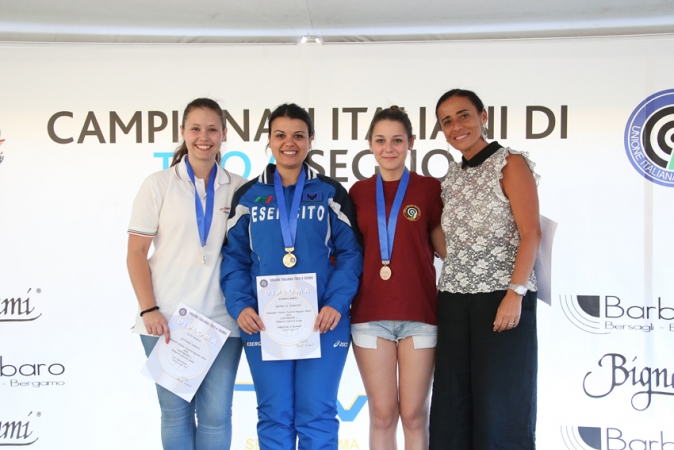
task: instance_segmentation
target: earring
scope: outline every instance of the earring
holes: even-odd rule
[[[488,129],[486,124],[483,124],[482,129],[482,136],[484,140],[487,140],[488,136]]]

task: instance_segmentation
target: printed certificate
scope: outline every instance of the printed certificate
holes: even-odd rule
[[[161,337],[148,358],[142,373],[163,387],[187,401],[191,401],[231,332],[225,328],[203,316],[181,302],[168,324],[170,332],[170,343],[166,343],[165,339]]]
[[[261,341],[262,359],[266,361],[321,358],[320,333],[314,327],[318,313],[316,278],[316,273],[305,273],[264,276],[258,276],[256,280],[258,288],[258,311],[266,330],[261,332]]]
[[[537,298],[551,305],[551,267],[553,240],[558,224],[545,216],[540,215],[540,223],[542,235],[534,267],[537,280],[537,285],[538,289],[537,294]]]

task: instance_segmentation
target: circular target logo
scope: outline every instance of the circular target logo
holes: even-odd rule
[[[628,158],[635,169],[648,180],[663,186],[674,187],[674,88],[653,94],[638,105],[631,115],[627,123],[625,131],[625,147]]]
[[[420,208],[416,205],[409,205],[404,208],[404,213],[403,213],[405,217],[406,218],[411,221],[415,221],[419,219],[421,215],[421,211]]]

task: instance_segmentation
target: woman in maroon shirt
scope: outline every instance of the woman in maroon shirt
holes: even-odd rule
[[[355,355],[368,397],[370,420],[370,450],[396,448],[396,431],[399,416],[402,421],[406,449],[428,449],[429,396],[434,365],[437,324],[437,293],[435,281],[434,251],[444,257],[445,243],[440,224],[442,209],[439,180],[409,172],[405,166],[408,150],[415,144],[411,123],[405,112],[394,106],[376,113],[366,136],[379,167],[379,174],[355,184],[349,191],[356,207],[358,224],[364,240],[364,269],[360,288],[352,306],[352,332]]]

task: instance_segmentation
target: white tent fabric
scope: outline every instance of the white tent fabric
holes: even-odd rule
[[[667,0],[550,0],[534,2],[491,0],[455,3],[438,0],[407,1],[403,0],[377,1],[348,0],[336,1],[314,0],[283,0],[271,2],[258,0],[206,0],[198,2],[139,0],[106,1],[102,0],[26,0],[18,1],[0,0],[0,41],[62,42],[173,43],[297,43],[303,35],[316,36],[323,42],[422,41],[433,40],[599,36],[674,33],[674,2]]]

